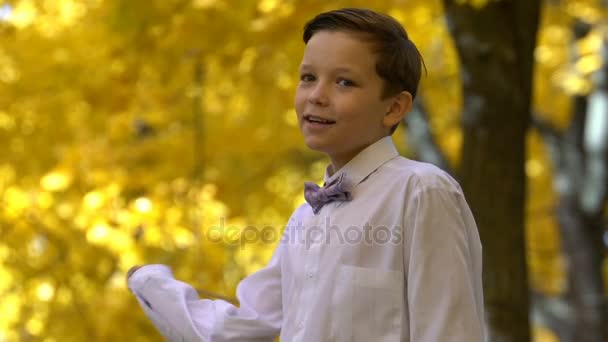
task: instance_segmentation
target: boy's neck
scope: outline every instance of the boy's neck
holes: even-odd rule
[[[329,178],[330,177],[334,175],[332,174],[335,174],[335,172],[340,170],[346,163],[342,164],[336,164],[333,160],[330,165],[329,165],[327,169]]]
[[[358,149],[345,154],[337,155],[329,155],[331,162],[328,168],[328,175],[331,176],[338,171],[343,167],[362,151],[370,145]]]
[[[389,135],[378,138],[373,142],[351,151],[339,154],[327,154],[330,159],[331,163],[327,169],[328,176],[332,177],[331,176],[338,171],[364,150],[370,146],[376,143],[380,140],[387,137]]]

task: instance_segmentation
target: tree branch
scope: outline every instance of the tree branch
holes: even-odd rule
[[[559,129],[546,120],[540,118],[538,114],[533,114],[531,117],[531,124],[532,128],[536,129],[539,133],[543,139],[547,148],[550,158],[556,171],[563,164],[562,151],[562,147],[561,143],[563,136]]]
[[[568,341],[572,340],[571,336],[568,336],[572,329],[570,322],[572,321],[573,311],[568,302],[561,298],[549,297],[537,292],[532,292],[532,298],[533,302],[532,317],[533,322],[549,329],[556,333],[558,336],[560,341]]]
[[[418,159],[435,165],[449,173],[453,174],[446,157],[439,147],[429,125],[427,110],[419,97],[414,103],[414,107],[404,120],[407,131],[407,139],[408,143],[413,149]]]
[[[593,216],[600,214],[606,201],[607,186],[608,178],[608,143],[608,43],[605,38],[602,42],[601,53],[603,61],[603,66],[594,74],[595,85],[595,89],[589,97],[588,103],[587,114],[585,119],[583,135],[583,147],[586,158],[586,165],[583,189],[580,194],[581,207],[588,215]]]

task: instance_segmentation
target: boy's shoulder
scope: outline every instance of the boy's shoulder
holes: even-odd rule
[[[450,191],[462,192],[461,188],[457,181],[449,174],[445,171],[434,165],[429,163],[417,161],[399,156],[386,163],[383,171],[391,178],[413,189],[421,190],[432,189],[438,189]]]

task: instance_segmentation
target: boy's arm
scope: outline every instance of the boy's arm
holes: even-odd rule
[[[421,342],[449,341],[454,342],[482,342],[485,337],[482,278],[482,262],[481,245],[476,225],[468,206],[461,192],[442,189],[425,189],[418,192],[407,205],[404,222],[407,227],[405,243],[405,264],[407,275],[407,294],[410,324],[410,341]]]
[[[237,339],[243,341],[272,341],[279,334],[282,318],[280,262],[280,244],[268,265],[259,271],[242,280],[237,289],[237,297],[240,303],[240,308],[222,300],[200,299],[195,289],[188,284],[175,280],[170,269],[163,265],[148,265],[135,270],[128,280],[129,288],[136,297],[146,314],[165,338],[169,341],[221,341]]]

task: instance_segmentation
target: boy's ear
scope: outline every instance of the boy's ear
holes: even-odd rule
[[[412,95],[407,91],[403,91],[393,97],[392,102],[388,110],[383,119],[383,125],[388,128],[392,127],[402,121],[406,114],[412,109],[413,103]]]

